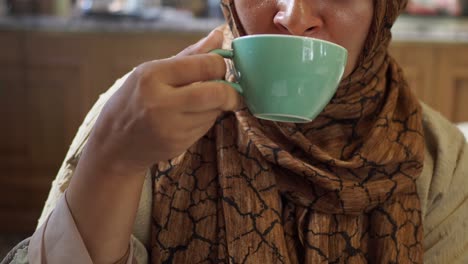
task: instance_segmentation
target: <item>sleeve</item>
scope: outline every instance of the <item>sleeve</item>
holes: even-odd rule
[[[93,263],[74,221],[66,201],[66,196],[64,193],[59,200],[55,208],[40,227],[36,231],[31,238],[28,251],[28,259],[30,264],[62,263],[77,264],[91,264]],[[131,264],[133,259],[133,243],[131,239],[128,251],[120,261],[116,262],[118,264],[122,263]]]
[[[1,264],[28,264],[29,262],[27,258],[28,249],[29,245],[30,238],[27,238],[14,247],[5,257],[0,263]]]
[[[421,190],[421,198],[423,207],[424,223],[424,247],[425,253],[424,262],[430,264],[463,264],[468,263],[468,144],[462,134],[455,126],[436,114],[432,114],[426,125],[425,136],[428,142],[427,146],[425,167],[426,175]]]
[[[0,263],[3,264],[23,264],[38,263],[35,260],[29,261],[28,256],[29,251],[37,251],[37,245],[30,244],[31,238],[28,238],[23,241],[19,243],[16,247],[12,249]],[[143,245],[139,240],[132,236],[130,244],[129,250],[121,260],[115,264],[143,264],[148,263],[148,258],[146,249]],[[50,263],[58,263],[54,260],[50,260]],[[71,263],[67,259],[67,263]],[[80,256],[79,259],[83,259]]]

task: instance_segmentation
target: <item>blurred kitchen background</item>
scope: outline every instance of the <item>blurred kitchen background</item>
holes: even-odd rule
[[[114,81],[137,65],[145,61],[171,56],[203,37],[209,31],[223,22],[218,0],[0,0],[0,237],[0,259],[20,240],[32,234],[51,185],[70,143],[85,115],[101,93],[105,91]],[[456,123],[468,121],[468,0],[412,0],[407,11],[398,21],[394,28],[394,40],[391,47],[391,52],[404,68],[412,88],[422,100]]]

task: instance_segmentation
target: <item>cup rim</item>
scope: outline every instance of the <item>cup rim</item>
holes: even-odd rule
[[[251,38],[255,38],[272,37],[278,37],[302,39],[302,40],[305,39],[313,40],[326,43],[336,47],[345,51],[346,53],[347,51],[347,49],[342,46],[332,42],[326,40],[315,38],[303,36],[290,35],[278,34],[251,34],[253,35],[248,35],[239,37],[234,39],[233,41]]]

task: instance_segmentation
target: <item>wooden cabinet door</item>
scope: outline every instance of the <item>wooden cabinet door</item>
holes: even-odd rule
[[[419,99],[433,107],[435,106],[434,85],[434,73],[433,75],[435,58],[434,49],[428,44],[395,43],[393,43],[390,49],[390,53],[402,67],[406,78],[410,87],[415,93]]]
[[[1,126],[0,133],[0,168],[9,168],[27,163],[28,158],[26,138],[27,130],[27,121],[26,119],[27,109],[22,102],[26,102],[26,89],[24,79],[24,57],[21,48],[23,45],[23,34],[10,32],[3,32],[0,35],[0,41],[2,48],[0,51],[0,122]]]
[[[31,110],[29,113],[29,123],[32,129],[29,131],[28,139],[30,143],[30,147],[32,163],[34,167],[43,168],[58,168],[59,164],[64,157],[68,146],[79,125],[77,119],[79,115],[78,111],[80,108],[80,67],[78,64],[53,62],[49,62],[33,63],[28,66],[28,78],[27,76],[29,104]]]
[[[0,157],[0,233],[32,232],[39,213],[35,209],[38,205],[34,190],[37,183],[30,177],[30,156],[27,137],[28,133],[28,123],[27,116],[29,112],[25,75],[24,34],[17,32],[0,32],[0,39],[1,46],[0,53]]]
[[[28,132],[28,141],[30,145],[31,162],[33,167],[54,170],[49,180],[53,179],[82,120],[83,116],[82,103],[84,94],[82,83],[84,68],[82,50],[76,38],[62,35],[32,34],[28,39],[28,44],[26,51],[28,59],[26,73],[26,79],[28,90],[28,102],[30,110],[28,114],[28,121],[31,128]]]
[[[436,74],[438,80],[436,98],[437,108],[446,116],[454,122],[468,122],[468,45],[464,44],[465,45],[448,45],[439,51],[439,55]]]
[[[28,163],[23,166],[17,166],[8,173],[8,185],[10,189],[5,191],[6,198],[2,204],[1,227],[17,232],[33,232],[50,189],[53,180],[82,119],[82,92],[81,82],[83,67],[81,59],[72,42],[64,38],[60,38],[56,36],[27,35],[26,44],[23,51],[26,61],[23,71],[26,90],[25,99],[15,102],[27,110],[25,117],[27,128],[24,141],[27,145]]]

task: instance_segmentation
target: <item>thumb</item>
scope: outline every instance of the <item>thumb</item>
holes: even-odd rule
[[[192,55],[209,53],[212,50],[221,48],[224,40],[223,31],[223,26],[220,26],[209,33],[206,37],[202,39],[198,42],[188,47],[175,56],[177,57],[188,56]]]

